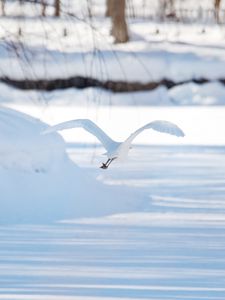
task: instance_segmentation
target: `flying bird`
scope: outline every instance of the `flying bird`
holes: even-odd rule
[[[131,134],[125,141],[121,142],[117,142],[112,139],[99,127],[92,121],[88,119],[75,119],[77,120],[72,120],[57,124],[53,126],[50,126],[41,133],[44,134],[48,134],[57,131],[73,128],[82,128],[95,136],[102,144],[107,151],[105,154],[108,158],[106,162],[101,164],[103,165],[99,168],[107,169],[112,162],[116,159],[121,159],[125,158],[128,154],[129,150],[131,149],[131,145],[136,136],[140,134],[143,131],[147,129],[152,129],[159,132],[165,133],[179,137],[184,137],[183,131],[176,125],[170,122],[162,120],[157,120],[149,123],[138,129]]]

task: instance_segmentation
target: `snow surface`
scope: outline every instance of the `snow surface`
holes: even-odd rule
[[[54,300],[75,300],[156,299],[224,300],[225,261],[224,257],[225,243],[225,201],[224,197],[225,159],[225,147],[153,147],[139,146],[122,170],[120,165],[111,169],[100,180],[114,186],[127,186],[152,197],[149,210],[140,213],[122,214],[100,218],[85,218],[81,220],[68,220],[63,223],[37,226],[32,225],[0,226],[0,300]],[[86,161],[86,157],[92,153],[92,147],[79,148],[75,145],[71,145],[71,150],[78,161]],[[86,172],[96,175],[96,169],[90,162],[85,165]]]
[[[5,169],[28,172],[47,172],[61,163],[65,155],[64,149],[65,147],[63,139],[56,135],[46,136],[41,136],[40,132],[46,128],[46,125],[38,120],[21,113],[5,108],[1,107],[0,114],[0,126],[1,130],[0,135],[1,142],[0,159],[0,166]]]
[[[202,84],[188,83],[179,85],[170,89],[161,86],[151,91],[127,92],[119,93],[115,93],[97,88],[86,88],[82,90],[74,88],[71,88],[63,90],[58,90],[50,92],[24,91],[12,88],[5,84],[0,84],[0,89],[2,94],[0,102],[6,105],[11,105],[15,103],[19,103],[24,106],[27,102],[30,105],[39,105],[41,101],[44,108],[50,105],[60,107],[71,106],[89,107],[104,106],[108,107],[115,106],[173,106],[223,106],[225,103],[225,86],[219,82],[215,81],[214,82]]]
[[[224,85],[218,82],[214,82],[210,83],[207,83],[200,85],[193,83],[183,84],[170,89],[169,94],[170,99],[175,103],[179,105],[211,105],[224,104],[225,94],[225,90]]]
[[[1,197],[0,223],[43,223],[55,221],[68,217],[75,217],[99,215],[106,215],[115,212],[136,210],[144,205],[144,198],[138,199],[129,191],[104,186],[92,178],[89,177],[70,160],[65,151],[65,144],[62,138],[58,134],[44,135],[40,134],[47,125],[38,120],[13,110],[1,107],[0,112],[0,137],[1,141],[0,160],[0,175],[1,179],[0,183]]]
[[[131,41],[125,45],[115,45],[110,35],[110,24],[109,20],[94,19],[92,23],[65,18],[58,20],[50,18],[45,21],[31,18],[25,19],[0,18],[0,35],[2,39],[0,46],[0,76],[8,76],[15,79],[44,79],[67,78],[71,76],[80,76],[96,78],[103,81],[108,80],[137,81],[144,83],[151,81],[156,81],[165,78],[179,82],[187,80],[205,78],[213,82],[201,85],[189,83],[178,86],[169,90],[162,86],[152,91],[143,92],[116,94],[94,88],[88,88],[83,91],[75,89],[70,89],[65,91],[43,92],[24,92],[12,89],[1,83],[0,87],[1,93],[1,102],[15,101],[19,102],[27,100],[48,102],[52,99],[61,103],[72,102],[81,105],[167,105],[224,105],[224,86],[216,80],[225,77],[225,62],[224,58],[225,42],[225,36],[224,27],[193,24],[163,24],[138,20],[129,22]],[[22,36],[18,37],[18,27],[23,30]],[[68,35],[63,37],[63,31],[66,27]]]
[[[131,41],[125,45],[115,45],[110,34],[110,23],[108,19],[95,20],[81,20],[66,18],[60,20],[49,18],[42,20],[29,18],[20,20],[11,18],[0,19],[0,35],[2,39],[0,46],[0,76],[5,76],[15,79],[44,79],[67,78],[71,76],[79,76],[90,77],[104,81],[109,80],[136,81],[143,82],[156,81],[165,78],[178,82],[187,80],[203,78],[214,80],[225,77],[225,67],[224,52],[225,42],[224,38],[225,34],[223,27],[204,25],[205,33],[200,33],[203,29],[201,25],[163,24],[158,24],[148,21],[131,21],[129,25]],[[18,37],[18,27],[22,29],[23,35]],[[68,30],[68,35],[63,35],[64,28]],[[159,33],[155,34],[158,29]]]
[[[168,50],[155,50],[150,48],[146,51],[136,52],[130,52],[115,50],[102,50],[95,53],[91,52],[75,53],[77,52],[70,53],[51,51],[46,52],[45,49],[28,48],[23,50],[24,51],[19,58],[17,53],[10,51],[5,54],[4,43],[0,50],[2,54],[0,61],[0,76],[15,79],[47,79],[66,78],[75,76],[90,77],[103,81],[111,80],[116,81],[141,82],[146,83],[150,81],[158,81],[165,78],[178,82],[187,81],[187,80],[204,78],[212,80],[221,79],[225,78],[225,64],[224,55],[216,55],[213,53],[199,56],[196,52],[175,53]],[[13,66],[11,69],[7,66]],[[31,58],[35,55],[35,59]]]
[[[15,103],[22,105],[23,107],[27,104],[34,106],[42,104],[44,112],[48,106],[56,107],[64,109],[65,105],[75,107],[91,107],[95,109],[99,106],[111,107],[112,106],[132,106],[136,107],[143,106],[168,106],[172,107],[179,106],[223,106],[225,103],[225,86],[219,82],[213,80],[213,82],[202,84],[188,83],[179,85],[170,89],[161,86],[151,91],[126,92],[120,93],[115,93],[97,88],[86,88],[82,90],[81,89],[71,88],[63,90],[57,90],[49,92],[25,91],[12,88],[6,84],[0,83],[0,90],[2,94],[0,101],[3,105],[11,106]]]

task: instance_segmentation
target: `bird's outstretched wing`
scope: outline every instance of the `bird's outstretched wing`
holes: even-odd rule
[[[123,147],[130,147],[130,145],[136,136],[146,129],[152,129],[159,132],[165,133],[179,137],[184,137],[185,134],[184,133],[178,126],[173,123],[166,121],[161,120],[158,120],[151,122],[138,129],[129,136],[125,141],[122,146]]]
[[[72,120],[57,124],[53,126],[49,126],[47,129],[42,132],[42,134],[46,134],[57,131],[73,128],[82,128],[84,129],[95,136],[103,145],[107,151],[110,151],[112,146],[115,142],[100,128],[93,122],[91,120],[87,119],[75,119],[77,120]]]

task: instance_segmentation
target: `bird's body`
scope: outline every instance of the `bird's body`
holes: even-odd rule
[[[131,148],[131,144],[135,137],[143,131],[147,129],[152,129],[156,131],[174,135],[178,137],[183,137],[184,135],[183,131],[176,125],[170,122],[166,121],[154,121],[149,123],[138,129],[134,132],[123,142],[117,142],[113,140],[99,127],[95,123],[88,119],[78,119],[69,121],[57,124],[53,126],[48,127],[42,134],[47,134],[53,132],[73,128],[82,128],[89,132],[97,137],[97,138],[102,144],[106,150],[106,154],[108,158],[107,162],[102,164],[101,168],[107,169],[113,160],[118,159],[122,159],[126,157],[128,153]]]

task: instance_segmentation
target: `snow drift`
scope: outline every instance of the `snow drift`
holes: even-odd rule
[[[7,52],[5,45],[0,43],[0,78],[8,78],[16,80],[48,80],[68,78],[78,76],[86,78],[89,77],[97,80],[104,81],[108,80],[115,81],[138,82],[145,83],[159,81],[165,79],[169,79],[175,82],[178,82],[204,78],[210,80],[225,79],[225,61],[222,54],[198,55],[197,51],[190,52],[187,50],[183,53],[157,49],[132,53],[133,52],[122,51],[116,50],[112,51],[102,50],[94,54],[93,51],[68,53],[66,52],[53,51],[32,47],[25,48],[23,55],[28,58],[30,53],[35,53],[35,61],[32,57],[28,62],[23,56],[18,59],[16,53],[12,52]],[[106,62],[104,67],[99,62]],[[104,68],[111,71],[106,72]],[[10,68],[7,66],[15,66]],[[43,52],[45,53],[44,59]]]
[[[94,216],[107,215],[124,211],[133,211],[140,207],[142,200],[136,200],[132,192],[125,191],[111,187],[106,186],[89,177],[69,159],[66,153],[64,140],[56,133],[48,135],[40,135],[40,133],[47,125],[38,120],[16,111],[4,108],[0,108],[0,137],[1,141],[0,158],[0,174],[1,178],[0,187],[1,194],[0,199],[1,208],[0,213],[0,223],[40,223],[84,216],[89,217]]]
[[[11,110],[5,108],[1,108],[0,113],[0,137],[1,141],[0,158],[0,166],[6,169],[11,169],[23,171],[40,172],[46,172],[60,164],[64,156],[64,140],[58,135],[41,136],[40,132],[47,126],[38,120],[21,113]]]
[[[201,85],[194,83],[188,83],[177,86],[170,89],[168,93],[169,97],[172,101],[174,104],[183,105],[224,105],[225,94],[225,90],[224,85],[219,82],[214,81],[216,82],[206,83]]]

